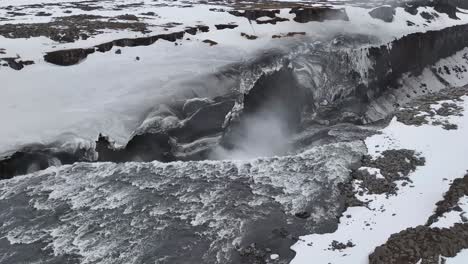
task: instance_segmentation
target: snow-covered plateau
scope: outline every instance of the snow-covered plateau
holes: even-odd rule
[[[468,263],[468,21],[468,3],[462,0],[325,0],[319,1],[109,0],[0,0],[0,211],[0,264],[21,263],[50,263],[271,264],[411,264]]]

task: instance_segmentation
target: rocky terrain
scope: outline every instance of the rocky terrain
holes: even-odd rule
[[[468,259],[466,220],[466,155],[468,79],[468,5],[459,0],[306,1],[105,1],[5,1],[0,2],[0,106],[2,126],[0,139],[0,263],[309,263],[312,259],[318,263],[465,263]]]

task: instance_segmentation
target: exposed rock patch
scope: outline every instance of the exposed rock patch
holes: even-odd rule
[[[50,63],[51,63],[62,66],[68,66],[73,65],[78,63],[84,59],[90,54],[94,53],[96,49],[92,48],[88,48],[90,49],[73,49],[56,51],[47,53],[44,57],[44,60]]]
[[[305,23],[313,21],[317,21],[321,22],[327,20],[340,20],[349,21],[349,17],[346,13],[345,9],[335,9],[327,7],[296,7],[291,9],[290,13],[297,15],[293,20],[299,23]]]
[[[24,68],[26,66],[34,64],[34,61],[28,60],[22,60],[18,57],[14,58],[0,58],[0,65],[4,66],[9,67],[15,70],[20,70]],[[0,53],[1,55],[1,51]]]
[[[98,45],[93,48],[81,49],[75,49],[63,50],[55,51],[47,53],[44,57],[45,61],[58,65],[64,66],[68,66],[73,65],[79,62],[84,59],[90,54],[94,53],[95,51],[104,52],[111,50],[113,46],[124,47],[131,46],[129,47],[138,46],[148,46],[161,39],[167,41],[174,42],[179,39],[182,39],[185,33],[184,31],[165,34],[161,34],[153,36],[147,37],[120,39]]]
[[[464,196],[468,196],[468,174],[462,178],[458,178],[454,180],[449,189],[444,195],[444,199],[436,203],[436,208],[434,214],[430,216],[426,224],[427,227],[438,221],[438,219],[446,213],[450,211],[457,210],[459,200]]]
[[[423,264],[438,264],[440,257],[455,257],[457,253],[464,249],[468,248],[468,224],[462,224],[456,223],[452,228],[430,228],[426,226],[420,226],[413,228],[409,228],[396,234],[391,235],[387,242],[383,245],[376,248],[373,253],[369,255],[369,264],[391,264],[416,263],[421,260]]]
[[[254,40],[258,38],[259,37],[255,35],[251,35],[246,33],[241,33],[241,36],[249,40]]]
[[[389,23],[393,22],[394,17],[395,13],[396,13],[394,8],[390,6],[384,6],[376,8],[369,12],[370,16],[374,18],[382,20],[385,22]]]
[[[217,24],[215,25],[216,29],[220,30],[227,29],[233,29],[239,26],[235,24]]]
[[[112,21],[107,17],[92,15],[75,15],[73,16],[57,17],[51,22],[46,23],[16,24],[8,24],[0,25],[0,35],[9,38],[24,38],[44,36],[58,42],[73,42],[81,38],[85,35],[94,35],[104,32],[102,31],[107,29],[116,30],[128,30],[145,33],[148,32],[146,23],[137,22],[128,22]]]
[[[208,44],[211,46],[213,46],[219,44],[215,41],[208,39],[204,39],[206,40],[201,41]]]
[[[330,246],[329,250],[333,250],[333,251],[338,250],[342,250],[353,247],[355,246],[355,244],[351,242],[353,241],[349,241],[345,243],[334,240],[333,240]]]
[[[408,125],[420,126],[424,124],[429,124],[437,126],[442,126],[445,130],[457,129],[457,126],[444,119],[451,116],[461,116],[464,108],[457,104],[462,96],[468,95],[468,87],[460,87],[458,88],[451,88],[442,90],[441,92],[428,94],[414,100],[404,107],[396,112],[396,116],[398,121]],[[441,101],[441,103],[436,103]]]
[[[293,37],[298,35],[303,36],[307,34],[304,32],[290,32],[286,34],[274,35],[271,37],[275,39],[276,38]]]
[[[240,17],[244,17],[250,20],[256,20],[262,17],[264,17],[275,18],[278,13],[279,15],[280,11],[281,10],[276,9],[272,10],[260,9],[251,9],[247,10],[241,10],[229,11],[228,13],[235,16]]]
[[[374,159],[370,156],[364,156],[361,166],[366,167],[379,169],[380,173],[383,177],[379,178],[369,173],[368,170],[357,170],[353,172],[353,178],[362,181],[361,187],[366,190],[371,194],[396,194],[397,187],[395,182],[402,180],[411,181],[407,176],[416,169],[417,166],[423,166],[425,163],[425,158],[417,156],[413,150],[400,149],[398,150],[387,150],[381,153],[382,155]]]

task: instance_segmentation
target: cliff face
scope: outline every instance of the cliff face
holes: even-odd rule
[[[373,62],[373,67],[370,71],[370,80],[369,89],[376,97],[389,88],[397,88],[396,81],[405,73],[410,73],[414,75],[418,75],[427,67],[432,65],[441,59],[448,57],[463,49],[468,46],[468,36],[466,32],[468,29],[468,25],[461,25],[448,28],[438,31],[430,31],[423,33],[416,33],[405,36],[400,39],[394,41],[388,45],[383,45],[379,47],[375,47],[369,48],[369,57]]]

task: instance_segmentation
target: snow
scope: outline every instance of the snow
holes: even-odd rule
[[[466,249],[464,249],[455,256],[456,257],[450,258],[446,258],[446,264],[466,264],[468,259],[468,250]]]
[[[295,264],[308,263],[313,259],[320,263],[331,263],[335,264],[344,263],[368,263],[368,255],[378,246],[384,243],[391,234],[397,233],[407,228],[424,224],[433,212],[435,204],[442,199],[445,192],[449,188],[450,180],[464,176],[468,168],[466,164],[466,158],[468,154],[468,144],[464,144],[468,130],[468,97],[464,96],[462,104],[465,109],[463,117],[450,117],[450,122],[459,125],[458,130],[445,130],[439,127],[424,125],[419,127],[407,126],[393,119],[388,127],[384,128],[381,134],[366,139],[366,144],[369,150],[369,154],[375,157],[384,150],[404,148],[416,150],[426,159],[426,165],[419,168],[409,176],[413,183],[406,186],[399,185],[399,190],[395,196],[375,195],[367,195],[358,198],[363,200],[370,199],[369,208],[359,207],[349,207],[340,220],[340,224],[336,232],[321,235],[315,234],[303,236],[292,248],[297,254],[291,263]],[[333,251],[327,249],[333,240],[346,241],[352,239],[356,246],[340,251]],[[344,217],[351,214],[351,218]]]
[[[362,167],[358,169],[361,170],[366,170],[370,175],[374,175],[377,178],[383,179],[384,177],[381,173],[380,169],[368,167]]]
[[[452,227],[455,223],[463,223],[463,221],[462,216],[467,217],[466,213],[468,212],[468,196],[464,196],[458,201],[458,205],[462,210],[463,211],[459,212],[453,210],[446,213],[440,217],[439,216],[438,221],[432,224],[431,227],[448,228]]]
[[[33,67],[25,67],[22,71],[0,70],[2,84],[0,102],[2,128],[0,132],[0,152],[21,143],[40,142],[47,142],[54,139],[61,133],[70,132],[92,141],[100,132],[107,133],[119,143],[125,142],[138,124],[144,113],[166,94],[177,87],[176,80],[183,80],[189,75],[195,79],[204,73],[214,72],[216,68],[229,62],[235,62],[241,54],[219,49],[207,49],[203,52],[196,53],[192,52],[204,44],[200,43],[188,43],[183,46],[174,47],[173,43],[162,41],[156,46],[152,46],[122,49],[122,55],[114,55],[115,49],[109,52],[93,54],[83,63],[70,67],[52,66],[40,61]],[[136,56],[141,57],[140,61],[135,60]],[[167,64],[170,60],[178,63]]]
[[[394,23],[387,23],[370,17],[366,8],[351,6],[344,7],[351,21],[333,21],[301,23],[294,22],[288,8],[283,8],[278,16],[291,20],[275,24],[257,24],[242,17],[237,17],[224,12],[212,12],[210,8],[233,9],[223,5],[197,5],[187,8],[182,8],[187,2],[170,2],[170,6],[155,6],[152,0],[138,1],[98,2],[102,9],[86,11],[71,7],[47,6],[42,10],[54,14],[49,17],[39,17],[34,15],[42,9],[26,9],[27,16],[14,17],[0,23],[32,23],[47,22],[56,17],[67,16],[63,11],[73,9],[72,15],[87,14],[110,16],[126,14],[138,14],[151,11],[158,15],[153,17],[146,16],[142,22],[148,23],[151,33],[147,34],[125,30],[120,31],[106,30],[98,35],[71,43],[57,43],[45,37],[35,37],[27,39],[12,39],[0,37],[0,45],[6,52],[2,57],[20,56],[24,60],[32,60],[36,62],[18,72],[2,66],[0,73],[2,82],[0,104],[0,123],[4,124],[0,134],[0,153],[23,144],[34,142],[48,142],[64,133],[77,135],[92,142],[100,132],[107,134],[119,144],[125,143],[145,113],[168,91],[181,89],[177,83],[190,79],[195,80],[205,73],[214,72],[222,66],[252,58],[260,51],[286,46],[291,42],[315,41],[337,33],[375,34],[383,43],[413,32],[438,29],[468,22],[468,14],[458,13],[460,20],[452,20],[442,13],[436,21],[424,26],[420,16],[411,16],[401,8],[397,8]],[[99,53],[92,54],[80,64],[68,67],[60,67],[43,62],[43,56],[45,52],[63,49],[89,47],[120,38],[145,36],[179,31],[188,26],[194,26],[201,24],[209,26],[210,32],[189,36],[191,40],[180,40],[178,46],[161,40],[148,47],[121,48],[122,55],[114,55],[115,49],[103,54]],[[20,7],[27,4],[68,2],[64,1],[49,1],[27,0],[19,1],[3,0],[0,5]],[[293,38],[271,39],[273,34],[285,34],[289,32],[306,32],[306,36],[297,36]],[[143,3],[138,7],[130,7],[123,10],[112,10],[116,4]],[[238,25],[236,29],[215,30],[214,25],[233,23]],[[166,32],[161,25],[171,22],[182,23]],[[243,32],[259,36],[257,40],[248,40],[239,34]],[[207,38],[220,44],[210,47],[201,41]],[[410,17],[419,26],[407,27],[406,20]],[[365,72],[369,65],[361,65],[359,72]],[[4,16],[7,10],[1,9],[0,16]],[[331,5],[342,9],[343,5]],[[140,61],[135,60],[136,56],[141,57]]]

